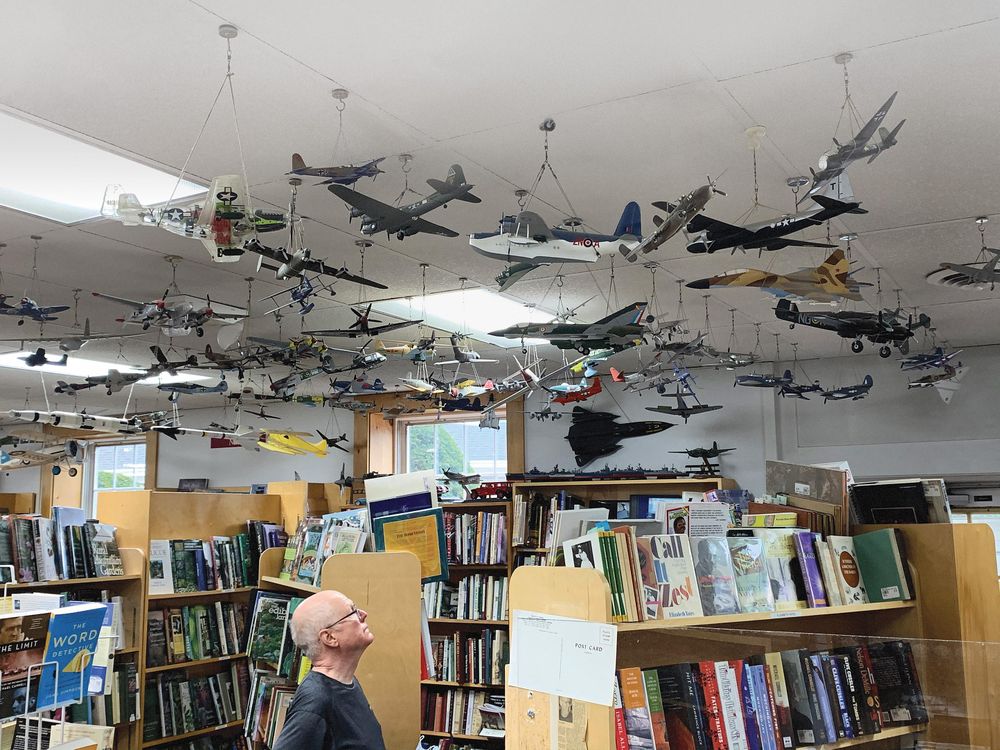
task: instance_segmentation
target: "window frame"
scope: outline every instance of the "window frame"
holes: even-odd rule
[[[91,441],[86,462],[84,467],[82,507],[86,509],[90,517],[97,517],[97,497],[99,492],[133,491],[145,489],[145,480],[150,469],[148,458],[149,447],[146,439],[129,439],[111,438],[111,439]],[[124,487],[99,488],[95,486],[97,477],[97,459],[98,451],[102,448],[118,448],[127,445],[142,446],[145,452],[143,462],[143,480],[138,486]],[[114,466],[117,467],[117,459]]]

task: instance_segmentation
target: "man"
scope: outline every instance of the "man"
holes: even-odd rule
[[[322,591],[307,598],[295,609],[291,622],[291,634],[294,642],[312,662],[311,670],[297,690],[288,710],[285,723],[273,750],[385,750],[381,727],[372,710],[355,675],[362,653],[375,640],[366,623],[367,613],[342,593],[335,591]]]

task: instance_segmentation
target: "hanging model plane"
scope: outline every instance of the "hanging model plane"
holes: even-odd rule
[[[790,370],[785,370],[782,376],[752,373],[751,374],[735,376],[734,387],[739,386],[765,388],[773,388],[793,383],[794,377]]]
[[[950,361],[964,350],[959,350],[946,354],[943,347],[935,347],[931,353],[909,355],[901,360],[900,367],[904,371],[925,369],[948,366]]]
[[[501,291],[505,291],[531,271],[549,263],[592,263],[598,261],[600,245],[618,242],[624,247],[636,247],[641,239],[641,213],[638,204],[633,201],[627,204],[613,234],[609,235],[582,232],[568,227],[551,227],[535,212],[523,211],[515,216],[505,216],[501,218],[498,231],[475,233],[470,236],[470,245],[475,251],[484,256],[513,263],[509,270],[497,278]]]
[[[355,370],[368,370],[379,366],[387,361],[387,357],[383,354],[379,352],[367,352],[366,349],[371,339],[356,351],[347,349],[340,349],[333,347],[328,348],[332,351],[336,351],[351,354],[352,358],[351,362],[346,365],[329,369],[330,374]]]
[[[315,273],[379,289],[388,289],[386,285],[349,272],[345,265],[339,269],[328,265],[322,260],[313,258],[311,248],[302,247],[292,252],[280,247],[272,248],[263,244],[255,238],[251,238],[243,245],[243,249],[259,256],[257,270],[263,268],[274,271],[276,279],[283,280],[302,276],[306,273]],[[268,264],[265,259],[274,261]]]
[[[387,354],[396,354],[415,363],[424,362],[435,356],[436,332],[428,338],[424,337],[415,342],[403,342],[396,345],[386,346],[382,340],[376,340],[376,349]]]
[[[579,384],[573,384],[565,383],[553,386],[540,386],[550,394],[550,403],[561,404],[563,405],[573,403],[586,401],[602,392],[603,388],[600,377],[595,377],[592,383],[588,384],[586,379],[582,379]]]
[[[825,402],[832,400],[859,400],[865,398],[868,394],[873,386],[873,378],[867,374],[862,383],[848,386],[845,386],[821,392]]]
[[[104,385],[107,395],[112,395],[137,382],[165,373],[175,376],[181,368],[197,366],[197,359],[196,355],[191,355],[184,360],[170,362],[159,346],[150,346],[150,350],[154,355],[156,360],[149,368],[135,372],[123,372],[113,368],[109,370],[107,374],[98,376],[87,376],[84,383],[69,383],[59,380],[54,390],[55,394],[70,393]]]
[[[168,400],[172,403],[176,403],[179,399],[181,395],[201,395],[217,393],[225,393],[228,389],[228,384],[224,379],[214,386],[207,386],[196,383],[181,383],[161,384],[157,386],[159,390],[169,393],[170,395]]]
[[[591,351],[584,360],[580,361],[570,367],[570,371],[577,374],[582,373],[584,377],[590,378],[597,374],[597,368],[600,363],[607,360],[616,353],[614,349],[597,349]]]
[[[689,449],[678,451],[669,451],[670,453],[679,454],[685,454],[691,458],[697,459],[701,459],[704,465],[699,465],[703,472],[710,472],[719,467],[710,463],[711,459],[718,458],[723,454],[735,450],[735,448],[719,448],[717,442],[713,441],[712,447],[708,448],[701,447],[693,449]]]
[[[309,335],[292,336],[287,341],[251,336],[246,340],[261,346],[253,355],[258,361],[266,359],[290,366],[296,366],[301,359],[315,358],[324,364],[330,364],[332,360],[331,349],[321,340]]]
[[[342,185],[330,184],[327,189],[351,206],[349,219],[361,218],[361,233],[370,236],[384,230],[388,236],[394,234],[400,240],[421,232],[449,237],[457,237],[459,233],[420,218],[424,214],[453,200],[458,200],[471,203],[478,203],[482,200],[470,192],[474,186],[465,182],[464,172],[459,164],[453,164],[445,181],[430,179],[426,182],[434,189],[433,193],[419,201],[397,208],[381,202]]]
[[[56,314],[70,309],[69,305],[41,306],[34,300],[26,296],[21,297],[17,305],[9,305],[6,300],[11,298],[6,295],[0,294],[0,315],[18,316],[17,325],[23,325],[27,317],[37,322],[47,322],[57,320]]]
[[[786,299],[780,299],[775,310],[776,318],[789,322],[791,328],[798,324],[835,332],[841,337],[854,339],[851,344],[851,349],[855,354],[864,350],[863,339],[882,345],[879,350],[879,357],[888,358],[892,352],[890,345],[906,355],[909,349],[909,339],[913,337],[915,328],[928,328],[932,320],[925,314],[921,313],[916,322],[910,318],[905,326],[898,322],[899,311],[881,311],[875,313],[852,311],[828,312],[800,312],[795,304]]]
[[[481,483],[481,474],[475,474],[466,475],[456,471],[449,469],[443,470],[443,477],[439,477],[437,481],[446,482],[453,482],[459,484],[465,494],[466,500],[472,497],[469,485],[477,485]]]
[[[687,357],[699,357],[705,355],[707,346],[704,341],[708,334],[699,331],[695,337],[688,341],[672,341],[657,335],[651,335],[653,346],[659,352],[669,352],[670,356],[667,363]]]
[[[0,339],[0,343],[15,342],[24,342],[28,341],[41,343],[58,342],[59,349],[64,352],[73,352],[78,351],[90,341],[98,340],[131,338],[144,335],[140,333],[107,333],[91,334],[89,318],[86,318],[83,333],[66,334],[61,336],[39,336],[35,337],[27,336],[20,338],[6,338]]]
[[[207,363],[195,365],[195,369],[214,369],[222,371],[236,371],[239,379],[243,380],[246,370],[264,365],[259,355],[250,353],[242,348],[224,352],[215,352],[207,343],[204,353]]]
[[[672,407],[660,405],[653,407],[646,407],[646,410],[657,412],[668,415],[682,416],[686,425],[691,416],[699,414],[722,409],[723,405],[708,405],[697,402],[697,396],[694,397],[697,403],[693,405],[688,405],[685,399],[691,395],[690,393],[685,393],[679,385],[675,394],[663,394],[665,397],[677,399],[677,405]]]
[[[366,380],[362,375],[349,380],[330,380],[330,386],[336,398],[346,393],[354,394],[377,393],[385,392],[386,388],[382,380],[377,378],[370,382]]]
[[[655,434],[674,426],[670,423],[655,421],[647,421],[618,423],[619,416],[605,412],[594,412],[576,405],[572,412],[572,422],[566,437],[573,451],[577,465],[581,467],[601,457],[613,454],[622,448],[620,440]]]
[[[809,400],[806,394],[813,393],[822,393],[824,389],[818,381],[816,381],[810,384],[784,383],[779,384],[779,394],[783,397],[791,397],[803,400]]]
[[[872,285],[851,278],[850,264],[839,247],[819,267],[802,269],[786,274],[781,274],[754,269],[734,269],[723,274],[690,282],[686,286],[693,289],[708,289],[742,287],[755,287],[779,298],[788,297],[793,299],[817,302],[835,302],[845,299],[861,302],[860,287]]]
[[[1000,249],[983,247],[983,255],[991,255],[988,260],[978,261],[968,264],[961,264],[949,262],[941,263],[939,268],[928,273],[925,278],[927,282],[935,285],[955,287],[970,287],[982,291],[995,289],[996,285],[1000,280],[1000,271],[997,267],[1000,256]]]
[[[969,367],[963,367],[960,362],[957,367],[949,364],[944,364],[942,372],[936,373],[930,373],[907,383],[907,389],[933,387],[946,405],[950,403],[954,395],[960,388],[960,381],[968,371]]]
[[[121,185],[107,185],[101,211],[102,216],[114,219],[126,226],[158,226],[172,233],[200,240],[215,262],[236,262],[243,255],[243,241],[258,233],[281,230],[287,226],[287,219],[282,212],[258,210],[250,212],[246,200],[248,193],[243,176],[227,175],[214,178],[203,201],[185,206],[172,206],[161,208],[148,208],[142,205],[134,193],[124,193]]]
[[[284,377],[277,380],[270,380],[270,388],[272,394],[285,400],[289,400],[294,394],[297,387],[308,380],[322,374],[329,374],[333,371],[326,366],[323,365],[305,370],[295,371]]]
[[[311,301],[314,296],[318,298],[321,292],[327,292],[332,296],[336,294],[332,283],[328,284],[320,283],[320,277],[310,280],[306,274],[302,274],[299,278],[299,282],[297,286],[261,298],[260,302],[271,301],[285,294],[289,295],[290,299],[262,314],[269,315],[296,304],[299,306],[298,314],[303,317],[315,308],[315,301]]]
[[[68,355],[64,353],[60,359],[55,360],[47,359],[45,348],[39,348],[34,352],[19,358],[22,361],[29,367],[34,367],[46,365],[53,366],[66,366],[68,359]]]
[[[160,299],[147,302],[143,302],[92,291],[93,296],[113,301],[132,308],[132,312],[116,320],[121,323],[141,325],[144,331],[153,326],[160,328],[167,336],[188,335],[193,329],[198,337],[204,336],[204,327],[209,321],[234,322],[245,319],[248,315],[241,313],[219,313],[213,309],[210,297],[206,299],[207,304],[201,307],[186,301],[167,303],[168,288]]]
[[[726,193],[717,189],[710,178],[707,184],[700,187],[680,198],[674,203],[659,201],[652,203],[654,207],[667,212],[665,219],[654,215],[653,220],[656,229],[639,243],[631,246],[625,243],[619,244],[619,253],[630,262],[635,262],[641,254],[647,254],[658,248],[683,228],[691,218],[703,210],[714,193],[725,197]]]
[[[311,167],[306,165],[301,155],[297,153],[293,153],[291,158],[292,168],[288,175],[322,177],[326,179],[316,185],[338,184],[343,185],[352,185],[362,178],[369,177],[374,181],[378,174],[385,173],[378,166],[386,157],[380,157],[358,165],[347,165],[328,167]]]
[[[76,429],[127,434],[136,434],[144,432],[164,419],[166,415],[162,412],[154,412],[143,416],[137,415],[124,419],[88,414],[84,412],[45,412],[25,410],[11,410],[3,413],[8,417],[25,422],[44,424]]]
[[[834,149],[822,155],[818,162],[819,172],[809,168],[813,178],[811,188],[799,199],[799,203],[817,194],[843,173],[852,162],[867,158],[869,165],[883,152],[897,144],[896,137],[906,120],[904,119],[891,132],[881,125],[898,92],[894,92],[876,113],[848,143],[842,145],[834,139]],[[878,130],[879,142],[869,143]]]
[[[392,323],[377,325],[370,325],[374,323],[382,323],[377,319],[370,318],[372,303],[369,303],[367,307],[363,312],[351,307],[356,319],[347,329],[323,329],[304,331],[305,335],[355,338],[363,336],[375,336],[412,325],[419,324],[423,320],[405,320]]]
[[[439,366],[469,364],[490,364],[497,363],[499,360],[491,359],[485,359],[477,352],[471,348],[461,349],[459,346],[460,337],[453,333],[450,338],[454,358],[450,360],[439,361],[435,364]]]
[[[548,404],[536,411],[527,412],[528,419],[533,419],[541,422],[549,420],[555,421],[561,419],[563,415],[563,412],[557,412],[553,411],[550,404]]]
[[[537,338],[546,339],[552,344],[561,349],[575,349],[585,354],[597,348],[610,348],[618,351],[631,346],[641,339],[646,330],[642,323],[647,306],[646,302],[636,302],[591,324],[577,323],[528,323],[516,325],[490,333],[489,335],[514,339]]]
[[[791,246],[832,248],[836,246],[826,243],[792,239],[788,235],[810,227],[819,225],[838,216],[848,213],[862,214],[867,213],[854,198],[846,174],[841,176],[826,192],[811,196],[817,207],[792,215],[742,226],[737,226],[700,214],[693,217],[686,227],[687,233],[697,235],[687,246],[688,253],[712,253],[724,249],[745,249],[775,251]]]

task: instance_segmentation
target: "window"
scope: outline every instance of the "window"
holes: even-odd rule
[[[94,465],[92,489],[94,493],[111,490],[143,489],[145,484],[146,450],[145,443],[126,443],[128,444],[98,445],[94,452]]]
[[[432,469],[441,477],[446,469],[467,474],[479,474],[483,482],[506,480],[507,467],[507,422],[502,417],[499,430],[479,427],[480,414],[472,418],[430,420],[422,418],[396,420],[397,437],[400,445],[400,469],[407,472]],[[449,482],[449,490],[443,497],[447,499],[463,498],[462,489],[454,482]]]

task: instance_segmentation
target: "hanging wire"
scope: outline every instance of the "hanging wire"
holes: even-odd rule
[[[3,249],[7,247],[6,243],[0,242],[0,291],[4,288],[5,284],[2,269],[2,259],[4,254]]]
[[[332,162],[337,163],[338,148],[341,143],[343,132],[343,113],[346,107],[345,98],[341,98],[338,94],[342,92],[346,95],[346,91],[339,89],[335,89],[332,94],[337,101],[336,107],[338,114],[338,123],[337,134],[332,153]]]
[[[408,182],[409,174],[412,169],[412,162],[414,157],[409,153],[399,154],[399,160],[401,163],[401,170],[404,175],[404,188],[395,200],[394,205],[399,206],[407,193],[412,193],[421,198],[425,196],[410,187]]]
[[[878,311],[881,311],[883,307],[881,273],[881,269],[877,267],[875,269],[876,275],[876,307]]]
[[[754,322],[753,324],[755,328],[755,345],[752,351],[752,356],[759,359],[761,354],[761,345],[760,336],[762,323],[758,322]]]
[[[834,138],[836,138],[846,113],[848,120],[848,125],[852,139],[855,135],[861,126],[861,117],[859,112],[854,104],[850,91],[850,84],[848,66],[852,56],[848,53],[844,53],[842,56],[838,56],[842,61],[844,88],[844,101],[841,107],[840,113],[834,133]]]
[[[31,239],[34,241],[33,250],[32,270],[30,275],[28,287],[25,291],[24,296],[38,297],[39,287],[39,283],[37,263],[40,244],[41,236],[37,235],[31,235]]]
[[[579,215],[562,185],[549,159],[549,134],[555,130],[555,121],[547,118],[538,128],[544,132],[543,155],[543,160],[523,204],[520,210],[525,210],[536,197],[536,193],[541,180],[547,169],[551,175],[562,197],[569,209],[572,217],[579,219]],[[581,221],[581,225],[588,226]]]
[[[365,255],[368,244],[366,241],[360,241],[358,245],[360,256],[360,274],[363,279],[365,276]],[[366,285],[362,284],[358,284],[358,304],[361,305],[365,300],[366,290]]]
[[[701,296],[703,296],[705,312],[705,319],[704,324],[706,337],[710,344],[713,344],[714,342],[711,332],[711,327],[709,309],[709,303],[710,295],[706,294]]]
[[[81,327],[78,318],[78,308],[80,299],[80,295],[83,290],[79,288],[73,289],[74,311],[74,317],[73,328],[77,328],[77,329]]]
[[[27,410],[30,404],[30,396],[31,386],[25,386],[25,399],[23,408]]]
[[[611,257],[610,276],[608,291],[608,296],[606,299],[606,314],[610,314],[612,305],[613,303],[616,310],[619,308],[615,276],[615,258],[613,254]]]
[[[781,361],[780,350],[780,333],[774,333],[776,350],[775,361],[776,364]]]
[[[727,352],[732,352],[736,350],[737,340],[736,340],[735,317],[736,308],[730,308],[731,324],[730,336],[727,347]]]

